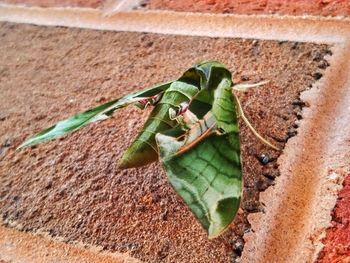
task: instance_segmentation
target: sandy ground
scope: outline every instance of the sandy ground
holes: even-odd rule
[[[301,0],[297,1],[275,0],[248,0],[244,1],[228,0],[194,0],[190,1],[184,0],[145,0],[141,6],[144,7],[154,9],[161,9],[191,12],[203,12],[224,13],[247,14],[267,14],[302,15],[308,14],[309,15],[334,16],[345,16],[350,15],[350,2],[347,0],[326,1],[328,0]]]
[[[165,174],[157,163],[140,169],[120,170],[115,163],[136,134],[148,114],[132,107],[121,110],[109,120],[89,126],[70,136],[21,151],[14,150],[27,137],[61,119],[88,108],[149,85],[175,78],[191,65],[205,59],[215,59],[226,63],[235,74],[234,80],[253,82],[271,80],[266,86],[240,95],[247,115],[259,132],[267,138],[282,147],[289,138],[297,133],[297,119],[301,119],[300,110],[304,105],[297,97],[321,76],[328,63],[323,57],[330,54],[327,46],[313,44],[231,39],[201,38],[132,33],[122,33],[60,28],[50,28],[2,23],[0,29],[2,48],[0,52],[0,146],[0,215],[4,223],[26,231],[42,231],[68,242],[81,241],[85,243],[100,246],[109,251],[130,252],[132,256],[148,262],[228,262],[240,255],[243,245],[243,233],[250,230],[246,215],[264,209],[258,198],[258,193],[274,183],[274,178],[280,174],[276,163],[279,153],[263,146],[241,122],[241,134],[245,187],[242,207],[243,211],[225,234],[214,240],[209,241],[204,232],[183,203],[168,184]]]

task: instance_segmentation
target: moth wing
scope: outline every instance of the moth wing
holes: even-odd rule
[[[23,148],[30,146],[35,145],[44,141],[51,140],[77,130],[82,127],[90,123],[106,119],[112,115],[114,111],[123,107],[136,103],[138,98],[151,97],[156,95],[164,91],[169,87],[172,82],[169,82],[155,86],[139,91],[135,92],[98,106],[90,109],[81,113],[75,115],[67,119],[63,120],[52,126],[40,132],[27,140],[18,147]]]
[[[209,238],[213,238],[221,234],[230,224],[233,220],[239,208],[242,189],[242,176],[240,160],[239,141],[238,134],[232,133],[221,135],[214,133],[203,138],[181,153],[181,149],[184,149],[184,143],[180,141],[175,137],[159,133],[156,137],[160,155],[160,159],[171,184],[175,190],[182,198],[197,219],[208,233]],[[232,143],[238,143],[238,147],[232,147]]]

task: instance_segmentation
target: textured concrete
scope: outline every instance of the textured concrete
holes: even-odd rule
[[[236,217],[235,225],[220,238],[210,241],[193,217],[171,189],[161,168],[155,165],[123,171],[116,166],[117,159],[139,129],[146,114],[130,107],[116,113],[114,119],[88,127],[63,139],[42,144],[33,149],[15,152],[16,147],[28,136],[58,120],[104,101],[111,100],[133,90],[175,78],[186,68],[200,60],[216,59],[226,64],[234,73],[234,80],[248,79],[252,83],[266,78],[271,82],[264,87],[239,95],[249,118],[259,132],[282,147],[295,132],[291,131],[301,107],[292,104],[298,100],[299,93],[305,90],[315,82],[315,76],[321,76],[328,64],[325,58],[330,52],[327,45],[233,39],[221,39],[118,32],[107,32],[77,29],[40,27],[5,23],[0,26],[3,48],[0,57],[3,62],[2,67],[0,110],[3,114],[0,132],[0,139],[3,143],[3,157],[0,167],[0,213],[4,222],[15,223],[20,229],[33,231],[42,230],[71,242],[80,241],[101,246],[109,250],[123,251],[128,250],[132,255],[148,262],[161,260],[188,262],[208,262],[211,258],[218,262],[225,262],[233,256],[232,241],[242,242],[243,233],[250,228],[246,220],[247,214],[260,210],[258,194],[272,184],[279,171],[275,163],[280,153],[263,147],[241,122],[241,132],[244,184],[246,188],[243,195],[242,214]],[[262,165],[256,157],[262,154],[269,155],[269,165]]]

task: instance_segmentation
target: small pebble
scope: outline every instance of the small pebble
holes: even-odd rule
[[[136,208],[135,209],[140,212],[144,212],[146,209],[147,208],[143,205],[136,205]]]
[[[275,179],[275,175],[272,173],[264,173],[263,176],[271,180],[274,180]]]
[[[258,39],[257,41],[256,39],[252,41],[252,46],[256,46],[258,43]]]
[[[51,180],[49,181],[48,181],[45,187],[46,189],[50,189],[52,186],[53,182]]]
[[[318,72],[316,72],[312,75],[315,80],[318,80],[323,76],[322,73]]]
[[[10,147],[12,143],[12,139],[11,138],[7,138],[7,140],[6,138],[2,146],[5,147]]]
[[[300,120],[302,119],[302,115],[301,112],[297,112],[296,115],[297,119]]]
[[[322,69],[326,69],[329,65],[329,63],[325,60],[321,60],[318,65],[318,68]]]
[[[244,210],[249,213],[254,213],[259,212],[259,203],[252,201],[250,202],[246,202],[244,205]]]
[[[293,127],[290,127],[287,132],[288,139],[289,138],[290,138],[296,135],[297,134],[297,130]]]
[[[166,210],[160,214],[160,216],[161,220],[166,221],[168,216],[168,210]]]
[[[257,181],[256,186],[259,191],[264,191],[270,186],[275,184],[274,179],[268,179],[267,177],[264,179],[262,178]]]
[[[280,174],[278,169],[274,170],[270,170],[263,173],[263,176],[271,180],[273,180]]]
[[[317,62],[321,60],[322,60],[323,56],[323,53],[318,50],[313,52],[312,53],[312,57],[313,61],[317,61]]]
[[[297,99],[298,100],[294,100],[292,103],[292,105],[297,106],[304,107],[305,106],[305,102],[301,100]]]
[[[326,49],[326,53],[325,51],[326,55],[331,55],[329,56],[333,55],[333,52],[332,51],[328,49],[327,51]]]
[[[270,160],[269,156],[265,154],[261,154],[259,157],[258,155],[258,159],[261,164],[264,165],[268,164],[270,161]]]
[[[299,43],[298,42],[294,42],[291,47],[291,49],[296,49],[299,45]]]
[[[239,78],[241,78],[241,81],[246,81],[250,80],[249,76],[245,75],[243,75]]]
[[[146,47],[152,47],[153,45],[153,41],[149,41],[146,45]]]
[[[243,250],[244,244],[244,240],[241,238],[236,238],[238,239],[234,241],[233,245],[233,249],[235,253],[239,256],[241,256]]]

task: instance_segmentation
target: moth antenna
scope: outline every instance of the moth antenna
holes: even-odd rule
[[[255,129],[249,121],[245,115],[243,109],[239,100],[237,96],[233,93],[234,97],[236,100],[238,108],[238,116],[241,117],[246,124],[256,137],[266,145],[278,151],[282,150],[281,149],[271,143],[262,137]]]

